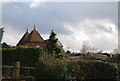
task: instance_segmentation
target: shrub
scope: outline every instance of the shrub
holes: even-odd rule
[[[118,70],[116,66],[110,63],[105,62],[91,61],[77,61],[79,62],[74,61],[62,60],[58,59],[60,60],[56,59],[47,58],[45,59],[40,60],[37,66],[38,69],[37,69],[35,77],[37,78],[35,79],[54,79],[65,80],[63,81],[68,80],[80,80],[95,79],[112,79],[117,80],[118,78]]]
[[[43,58],[42,60],[42,57],[38,63],[36,69],[37,67],[35,74],[36,72],[35,77],[36,75],[36,79],[50,79],[48,80],[52,79],[50,80],[55,79],[64,79],[65,75],[64,77],[65,71],[66,66],[65,68],[66,64],[66,62],[60,59],[53,60],[55,59],[53,58],[45,58],[47,59]]]
[[[118,54],[114,55],[114,56],[109,58],[106,60],[107,62],[116,63],[120,63],[120,54]]]
[[[93,62],[91,65],[91,69],[92,67],[91,71],[92,69],[91,74],[93,78],[94,79],[112,79],[117,80],[118,78],[118,68],[116,67],[117,66],[110,63],[105,62],[101,62],[97,61],[98,62]]]

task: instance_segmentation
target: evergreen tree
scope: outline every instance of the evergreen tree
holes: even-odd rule
[[[0,28],[0,43],[1,43],[4,31],[3,28]]]
[[[11,46],[4,42],[2,44],[2,48],[11,48]]]
[[[55,58],[57,56],[58,58],[60,51],[60,50],[57,46],[57,41],[59,40],[55,37],[56,35],[54,31],[53,33],[53,29],[52,31],[49,38],[47,42],[46,48],[48,53],[49,54],[53,56],[55,55]]]

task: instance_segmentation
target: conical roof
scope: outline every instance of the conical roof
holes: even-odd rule
[[[28,29],[27,28],[27,32],[26,32],[18,43],[17,45],[19,45],[24,44],[26,40],[29,35]]]
[[[29,35],[26,40],[26,42],[44,42],[44,40],[41,36],[36,29],[35,25],[34,24],[34,28]]]

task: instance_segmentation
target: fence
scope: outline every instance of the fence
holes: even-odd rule
[[[20,62],[16,62],[15,66],[2,66],[2,81],[6,80],[4,81],[9,80],[13,81],[16,80],[25,80],[34,81],[35,80],[34,75],[35,68],[33,67],[20,67]]]

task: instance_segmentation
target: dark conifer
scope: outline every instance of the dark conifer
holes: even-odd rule
[[[4,29],[2,28],[0,28],[0,43],[1,43],[4,31]]]
[[[60,53],[60,49],[57,47],[57,43],[58,39],[57,40],[56,35],[54,31],[52,30],[49,38],[47,42],[46,48],[48,53],[49,54],[53,56],[58,57],[59,53]]]

